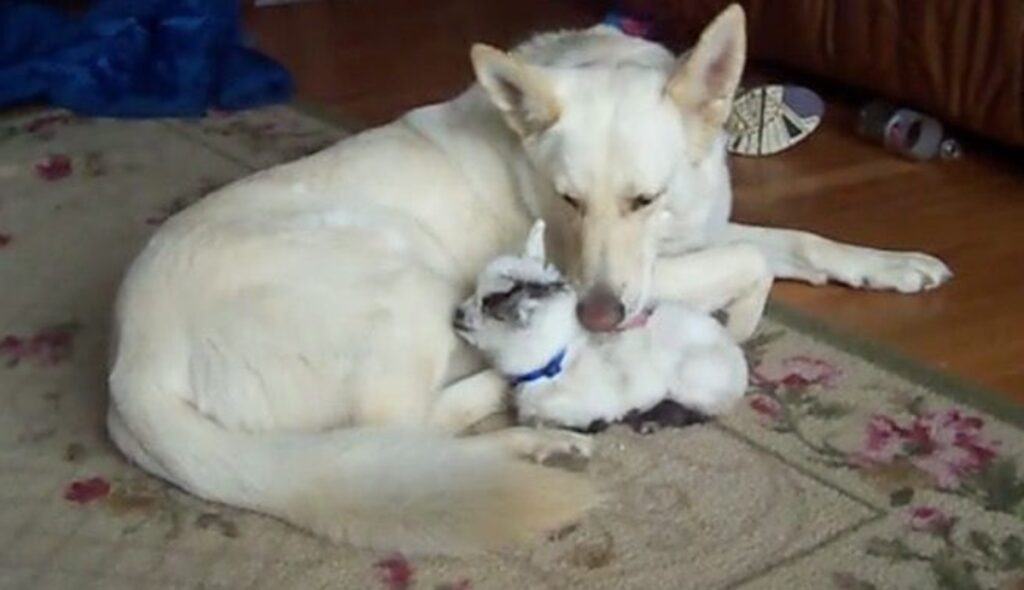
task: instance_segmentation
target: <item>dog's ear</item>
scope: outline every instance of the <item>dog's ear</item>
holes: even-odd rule
[[[471,51],[471,57],[477,80],[489,95],[492,102],[501,110],[510,126],[523,137],[534,135],[546,129],[558,119],[560,109],[549,82],[539,70],[499,50],[483,44],[476,44]]]
[[[665,90],[689,120],[695,134],[694,141],[699,155],[703,155],[729,116],[733,100],[745,64],[746,50],[745,16],[741,5],[733,4],[721,13],[703,32],[697,44],[691,51],[679,58]]]
[[[525,244],[523,253],[524,257],[533,259],[544,264],[546,258],[544,237],[545,229],[545,223],[542,219],[538,219],[534,224],[531,229]]]

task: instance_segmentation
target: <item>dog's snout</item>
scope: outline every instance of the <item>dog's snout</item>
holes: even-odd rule
[[[625,308],[621,300],[608,289],[599,287],[594,289],[581,300],[577,307],[577,316],[581,323],[586,329],[597,332],[605,332],[614,330],[623,321],[625,314]]]

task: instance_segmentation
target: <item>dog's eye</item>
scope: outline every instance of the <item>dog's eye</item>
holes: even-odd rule
[[[568,194],[562,193],[560,196],[564,202],[565,202],[577,212],[582,212],[583,204],[581,200]]]
[[[649,206],[657,200],[657,196],[647,195],[639,195],[632,198],[629,202],[630,211],[636,212]]]

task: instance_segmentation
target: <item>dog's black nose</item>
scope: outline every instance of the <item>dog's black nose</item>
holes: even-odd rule
[[[622,321],[625,315],[625,308],[619,298],[606,288],[599,287],[589,292],[577,306],[577,317],[586,329],[597,332],[606,332],[614,330]]]

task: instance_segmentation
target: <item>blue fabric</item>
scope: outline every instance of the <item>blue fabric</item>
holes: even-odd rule
[[[557,354],[544,366],[531,372],[518,375],[510,376],[510,380],[513,386],[516,386],[546,378],[550,379],[561,373],[563,363],[568,350],[564,349]]]
[[[40,4],[0,2],[0,107],[30,101],[45,101],[88,115],[133,117],[202,115],[209,107],[236,110],[286,101],[292,93],[291,79],[284,67],[244,45],[237,0],[95,0],[85,14],[74,17]]]

